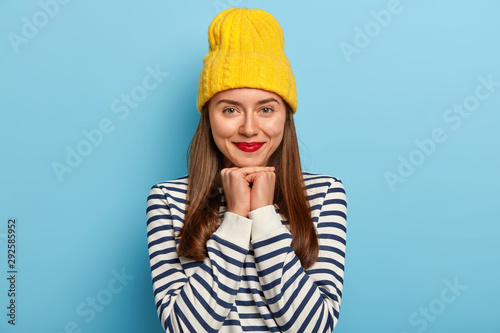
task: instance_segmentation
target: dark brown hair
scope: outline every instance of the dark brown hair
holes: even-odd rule
[[[207,257],[206,243],[218,226],[220,219],[219,211],[222,197],[218,190],[221,185],[220,173],[223,167],[223,157],[213,139],[210,127],[207,101],[203,108],[199,123],[188,149],[187,160],[188,172],[188,185],[186,203],[185,221],[180,233],[180,242],[178,248],[178,254],[196,260],[203,260]],[[303,267],[308,268],[314,264],[318,257],[319,247],[317,235],[312,219],[301,168],[299,151],[292,110],[286,104],[286,117],[282,142],[271,156],[267,166],[275,166],[276,181],[274,195],[274,202],[277,206],[280,214],[288,221],[288,227],[292,236],[292,247],[300,260]]]

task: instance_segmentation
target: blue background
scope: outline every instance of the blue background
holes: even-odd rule
[[[210,22],[219,11],[232,5],[261,8],[273,14],[283,27],[287,53],[297,80],[299,107],[295,116],[304,170],[340,177],[346,188],[348,200],[348,242],[344,290],[340,320],[335,332],[500,332],[499,314],[500,278],[499,172],[500,114],[500,1],[465,1],[275,1],[72,1],[54,6],[55,0],[0,1],[0,143],[1,147],[0,240],[0,331],[5,332],[162,332],[153,300],[146,240],[146,198],[152,184],[185,175],[185,153],[200,116],[195,108],[198,76],[208,47],[206,32]],[[17,326],[7,325],[7,218],[17,217]],[[73,157],[71,168],[66,161],[68,151],[79,149],[87,156]],[[454,104],[470,108],[461,115],[452,109]],[[135,104],[127,105],[122,96],[135,95]],[[54,171],[54,165],[67,165],[64,173]],[[160,72],[155,81],[148,77],[150,71]],[[94,309],[88,304],[94,299],[102,303]],[[95,145],[84,135],[93,132]]]

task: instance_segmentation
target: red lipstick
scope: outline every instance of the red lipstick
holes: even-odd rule
[[[256,151],[261,148],[264,143],[265,142],[236,142],[233,144],[235,144],[237,148],[245,152],[252,152]]]

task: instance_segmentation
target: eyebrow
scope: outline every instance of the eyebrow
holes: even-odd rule
[[[226,99],[222,99],[215,104],[218,105],[221,103],[233,104],[238,106],[242,106],[242,104],[240,102],[232,100]],[[260,105],[265,104],[271,102],[275,102],[279,105],[280,104],[278,100],[272,97],[266,99],[264,99],[257,102],[257,105]]]

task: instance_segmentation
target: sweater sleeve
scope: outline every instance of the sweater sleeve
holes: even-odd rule
[[[166,332],[217,332],[220,328],[232,307],[240,284],[244,260],[249,250],[252,221],[227,211],[217,231],[213,233],[207,243],[208,257],[202,262],[192,262],[199,265],[191,275],[187,277],[176,249],[176,243],[175,232],[179,231],[179,224],[175,225],[174,220],[183,218],[184,212],[179,207],[180,199],[176,198],[164,188],[154,185],[150,191],[147,202],[147,224],[148,246],[154,294],[159,318]]]
[[[291,245],[292,237],[287,227],[282,224],[273,206],[262,207],[251,212],[249,216],[253,221],[252,240],[256,265],[260,282],[263,292],[277,324],[283,332],[331,332],[338,322],[343,283],[346,239],[346,198],[343,186],[339,180],[332,178],[320,208],[316,205],[310,209],[320,209],[319,217],[317,221],[317,229],[319,240],[319,256],[317,262],[307,270],[303,268]]]

